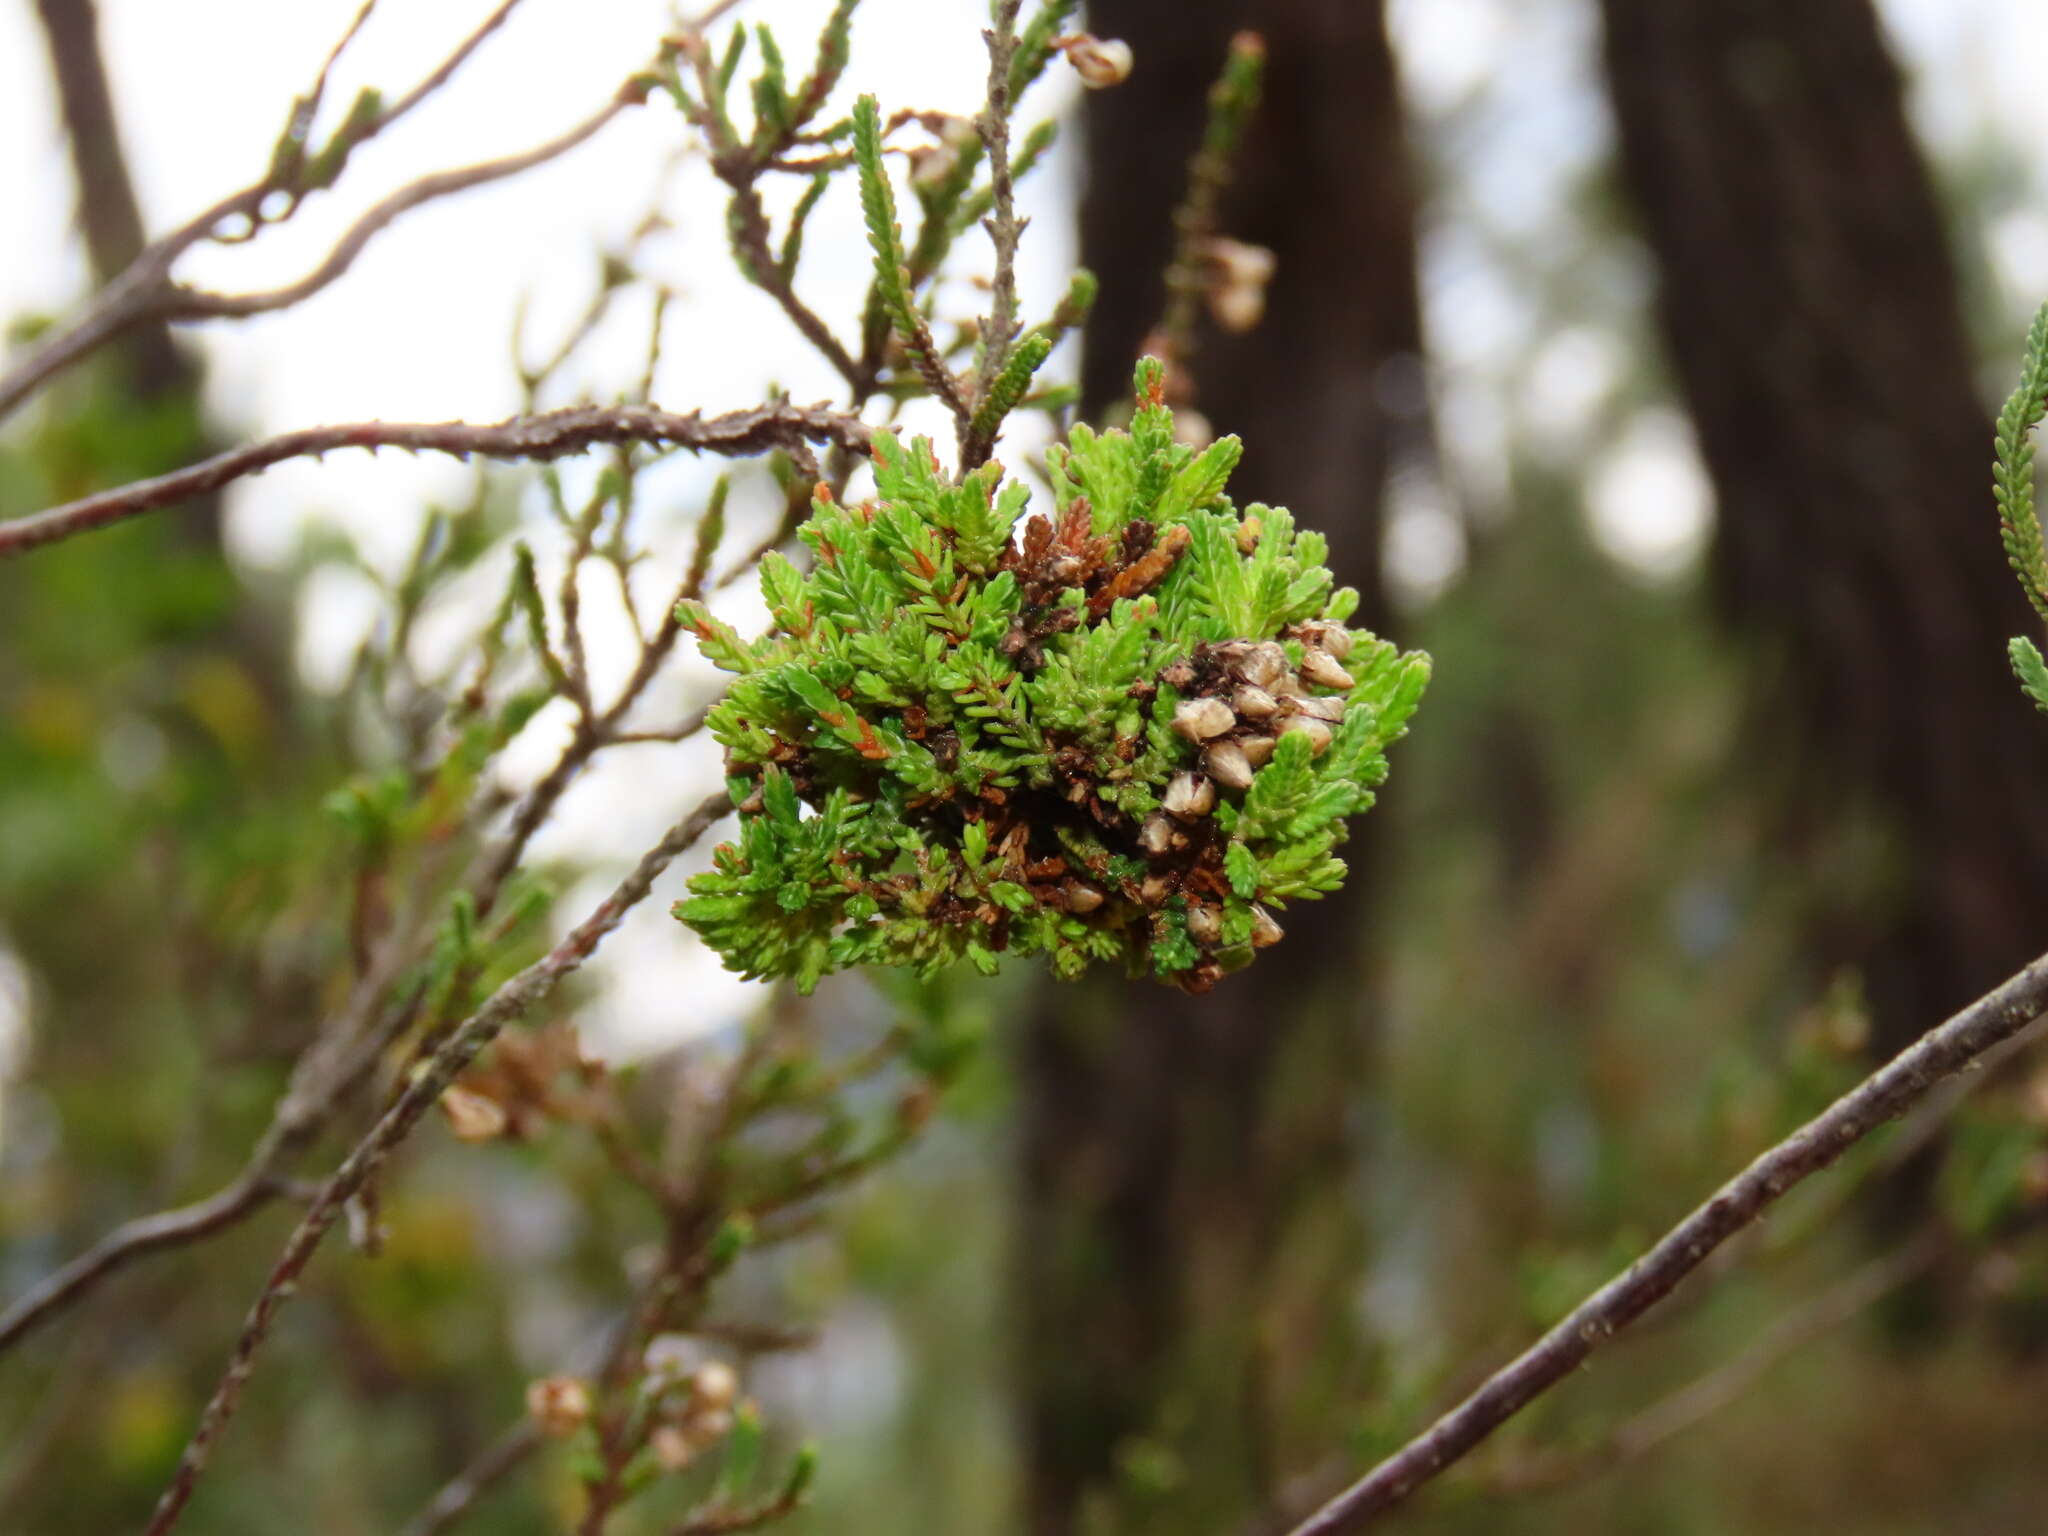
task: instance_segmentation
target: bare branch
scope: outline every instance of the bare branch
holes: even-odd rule
[[[1920,1102],[1946,1080],[1978,1063],[1989,1051],[2033,1028],[2048,1005],[2048,956],[2044,956],[1922,1038],[1725,1184],[1631,1265],[1454,1408],[1295,1528],[1291,1536],[1330,1536],[1363,1529],[1464,1456],[1521,1409],[1570,1374],[1608,1340],[1667,1296],[1721,1245],[1752,1222],[1793,1187],[1831,1164],[1851,1147]]]
[[[1017,46],[1016,23],[1022,0],[1000,0],[994,9],[993,26],[983,31],[989,58],[986,104],[975,125],[989,158],[993,212],[984,223],[995,251],[989,311],[981,327],[981,354],[972,386],[972,403],[977,409],[986,400],[1009,355],[1018,330],[1015,270],[1016,251],[1026,222],[1016,218],[1009,150],[1011,103],[1009,81]],[[993,444],[979,442],[971,432],[962,442],[962,473],[983,463]]]
[[[808,408],[779,403],[708,418],[697,412],[679,415],[648,406],[579,407],[481,425],[461,422],[418,424],[372,422],[303,429],[230,451],[185,469],[100,493],[0,525],[0,559],[137,516],[219,488],[278,463],[346,448],[389,448],[513,460],[546,460],[574,454],[600,444],[647,443],[737,457],[812,441],[854,448],[865,446],[869,430],[857,417],[818,406]]]
[[[503,984],[480,1008],[453,1031],[331,1177],[287,1243],[246,1320],[227,1367],[144,1534],[163,1536],[176,1526],[215,1443],[233,1413],[278,1311],[294,1292],[300,1275],[348,1202],[366,1184],[452,1082],[506,1026],[545,999],[562,980],[582,966],[676,857],[733,808],[723,792],[706,798],[655,845],[604,902],[550,952]]]

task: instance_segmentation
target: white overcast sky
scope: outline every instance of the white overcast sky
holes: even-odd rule
[[[586,298],[597,252],[636,224],[680,135],[675,115],[658,104],[626,116],[574,154],[539,172],[427,208],[380,238],[344,280],[296,310],[198,331],[216,416],[249,435],[336,420],[493,418],[515,408],[506,337],[522,295],[541,340]],[[1396,40],[1420,128],[1459,102],[1482,101],[1478,130],[1435,158],[1458,184],[1441,199],[1424,257],[1436,389],[1466,486],[1487,485],[1486,451],[1515,411],[1567,443],[1622,374],[1615,336],[1592,323],[1535,336],[1552,324],[1459,226],[1462,207],[1535,242],[1564,215],[1567,189],[1606,147],[1608,127],[1597,91],[1593,0],[1391,0]],[[288,107],[355,10],[357,0],[100,0],[103,36],[134,175],[152,229],[177,222],[257,173]],[[537,144],[594,109],[649,52],[669,16],[660,0],[528,0],[450,88],[356,158],[341,188],[249,247],[201,250],[180,274],[215,287],[254,288],[289,280],[312,264],[355,213],[412,176]],[[2031,154],[2034,197],[1988,232],[1994,264],[2016,310],[2048,294],[2048,14],[2040,0],[1883,0],[1925,134],[1938,154],[1962,153],[1991,136]],[[667,342],[657,393],[665,405],[719,409],[751,403],[772,380],[804,399],[830,395],[832,379],[725,260],[722,221],[698,165],[671,182],[674,233],[652,250],[653,264],[685,297]],[[80,294],[84,261],[66,223],[74,196],[30,0],[0,0],[0,315],[61,310]],[[257,567],[282,560],[310,519],[347,527],[374,563],[395,561],[425,500],[462,495],[467,473],[449,462],[344,455],[276,469],[232,493],[230,535],[239,556]],[[1711,504],[1681,416],[1650,411],[1597,449],[1587,497],[1593,533],[1617,559],[1652,578],[1684,568],[1703,539]],[[866,0],[850,83],[894,105],[971,110],[982,78],[978,0]],[[614,944],[597,1032],[622,1050],[730,1013],[738,998],[655,903]],[[668,821],[710,767],[681,753],[601,776],[569,801],[550,848],[626,858]],[[489,9],[486,0],[387,0],[340,70],[329,103],[342,106],[362,84],[404,89]],[[1398,500],[1391,547],[1398,577],[1423,593],[1456,574],[1462,527],[1441,496]],[[1061,287],[1072,256],[1071,171],[1061,164],[1031,193],[1026,306],[1041,312]],[[867,266],[852,208],[842,201],[814,224],[804,282],[821,312],[842,317],[857,299]],[[317,681],[365,618],[371,596],[336,577],[308,597],[300,662]],[[830,0],[757,0],[741,13],[772,21],[797,58]],[[606,394],[633,373],[641,334],[624,324],[593,355],[589,385]],[[1070,105],[1075,85],[1057,68],[1036,106],[1045,113]],[[588,902],[580,891],[561,910],[570,919]]]

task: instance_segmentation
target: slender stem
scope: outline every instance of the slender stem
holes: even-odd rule
[[[1745,1228],[1794,1186],[1830,1165],[1851,1147],[1919,1102],[1955,1074],[1973,1068],[1989,1051],[2033,1028],[2048,1005],[2048,956],[2042,957],[1929,1033],[1727,1182],[1629,1267],[1441,1418],[1297,1526],[1291,1536],[1328,1536],[1362,1530],[1464,1456],[1521,1409],[1565,1378],[1611,1338],[1668,1295],[1728,1239]]]
[[[868,430],[856,417],[820,408],[776,404],[705,418],[699,411],[682,416],[647,406],[579,407],[485,424],[458,422],[419,424],[372,422],[302,429],[226,452],[185,469],[103,492],[0,525],[0,559],[131,518],[219,488],[281,462],[347,448],[390,448],[502,459],[545,460],[577,453],[599,444],[639,442],[738,456],[810,441],[857,447],[866,444]]]

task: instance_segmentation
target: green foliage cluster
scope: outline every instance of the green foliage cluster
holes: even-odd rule
[[[1241,445],[1226,437],[1199,451],[1177,441],[1156,361],[1138,370],[1136,412],[1128,431],[1078,428],[1047,459],[1057,512],[1025,515],[1030,492],[992,464],[951,482],[927,442],[876,435],[876,497],[855,506],[820,497],[800,535],[815,559],[808,573],[776,554],[761,569],[774,629],[752,642],[694,602],[681,611],[709,659],[738,678],[708,723],[724,747],[743,826],[676,912],[739,972],[813,985],[824,973],[859,964],[905,965],[925,975],[962,959],[993,972],[1002,953],[1045,956],[1068,979],[1098,960],[1200,990],[1281,936],[1268,909],[1338,887],[1346,817],[1366,808],[1428,679],[1428,659],[1344,626],[1358,599],[1325,568],[1326,542],[1274,507],[1236,508],[1223,492]]]
[[[2002,408],[1997,422],[1994,484],[2004,547],[2009,561],[2035,611],[2048,622],[2048,560],[2037,506],[2033,433],[2048,409],[2048,305],[2043,306],[2030,326],[2021,380]],[[2044,712],[2048,712],[2048,664],[2033,641],[2017,636],[2008,644],[2012,665],[2024,691]]]

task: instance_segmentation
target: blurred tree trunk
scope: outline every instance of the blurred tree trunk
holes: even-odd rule
[[[1361,1089],[1368,1006],[1359,873],[1340,897],[1291,909],[1284,944],[1201,999],[1124,983],[1052,988],[1042,995],[1025,1050],[1026,1101],[1020,1287],[1027,1332],[1021,1367],[1029,1527],[1040,1536],[1094,1528],[1224,1530],[1270,1501],[1302,1443],[1326,1445],[1332,1407],[1360,1387],[1357,1352],[1346,1344],[1359,1263],[1347,1122]],[[1090,29],[1131,42],[1138,64],[1128,84],[1089,96],[1081,259],[1102,281],[1083,368],[1084,414],[1098,419],[1128,397],[1132,361],[1162,310],[1175,204],[1231,34],[1253,28],[1268,45],[1264,98],[1220,222],[1229,235],[1273,248],[1278,264],[1264,323],[1247,335],[1205,330],[1193,370],[1199,410],[1248,446],[1233,487],[1238,499],[1280,503],[1328,535],[1338,576],[1365,594],[1359,622],[1380,629],[1385,611],[1378,569],[1383,489],[1391,467],[1427,452],[1410,180],[1393,64],[1378,0],[1097,0]]]
[[[1990,424],[1977,388],[1939,203],[1905,111],[1902,83],[1869,0],[1604,0],[1607,66],[1625,174],[1660,270],[1660,320],[1719,500],[1713,574],[1727,617],[1763,651],[1771,697],[1760,714],[1760,767],[1797,787],[1791,848],[1819,846],[1873,816],[1895,842],[1886,888],[1816,891],[1822,956],[1862,967],[1883,1042],[1898,1045],[2026,960],[2048,939],[2048,733],[2006,673],[2005,639],[2029,628],[2029,614],[2001,560],[1989,495]]]

